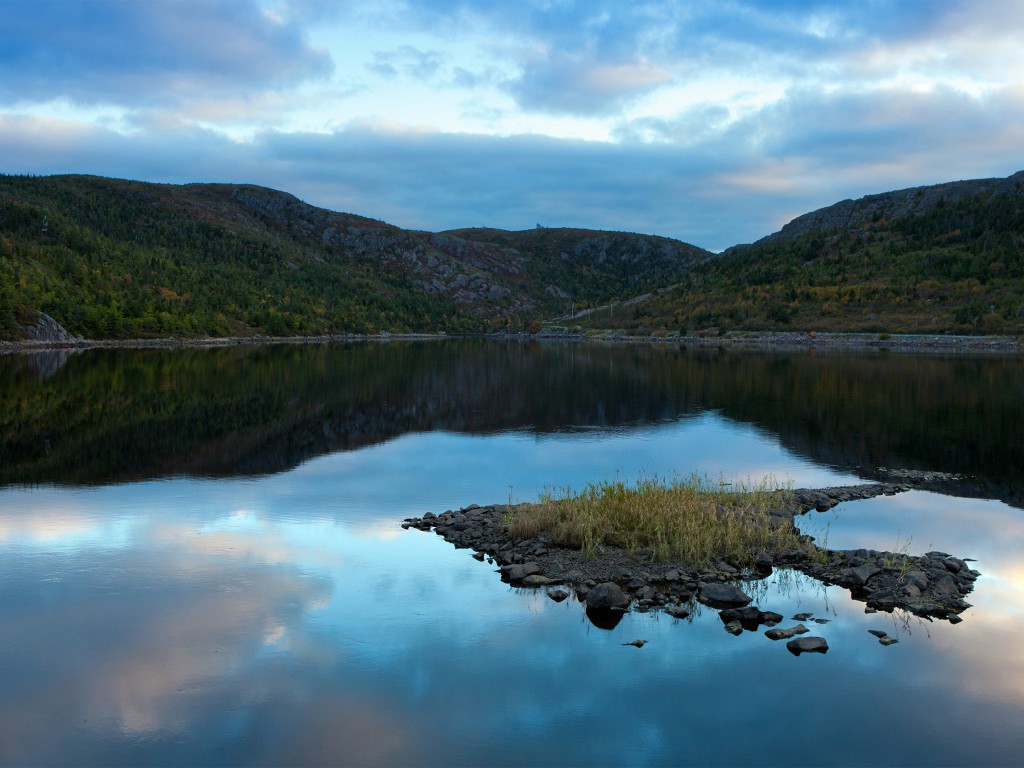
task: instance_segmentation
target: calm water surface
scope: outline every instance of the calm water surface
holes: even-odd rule
[[[1024,520],[1020,467],[1024,466],[1024,366],[1018,358],[734,353],[670,349],[449,342],[7,356],[0,365],[0,765],[1018,765],[1024,746]],[[759,587],[758,606],[785,614],[807,611],[832,621],[813,630],[829,641],[829,654],[795,657],[757,632],[731,637],[711,609],[686,621],[632,612],[611,632],[593,627],[575,600],[555,604],[544,592],[510,589],[488,567],[432,535],[399,528],[401,518],[477,503],[529,500],[546,490],[647,473],[776,478],[799,487],[872,481],[879,466],[965,472],[971,479],[941,494],[934,489],[846,504],[801,524],[831,546],[943,551],[974,559],[982,575],[960,625],[864,611],[846,592],[780,571]],[[885,629],[901,643],[885,649],[866,630]],[[650,641],[642,650],[620,645],[637,637]]]

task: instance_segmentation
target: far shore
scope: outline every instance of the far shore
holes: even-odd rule
[[[629,343],[705,348],[757,349],[792,351],[823,349],[884,350],[914,352],[1019,353],[1024,351],[1024,337],[935,334],[837,333],[795,331],[731,331],[723,334],[669,335],[630,335],[623,332],[579,332],[564,330],[544,330],[538,333],[502,332],[482,334],[410,333],[344,334],[281,337],[261,336],[205,338],[115,339],[72,339],[45,341],[0,342],[0,353],[105,349],[210,347],[277,344],[310,344],[415,340],[420,341],[465,338],[481,338],[510,341]]]

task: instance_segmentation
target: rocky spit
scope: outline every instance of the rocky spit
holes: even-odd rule
[[[523,541],[511,541],[505,519],[510,509],[507,505],[474,506],[404,520],[402,528],[435,532],[457,548],[473,549],[473,558],[496,565],[501,578],[514,587],[544,589],[550,598],[559,602],[572,596],[585,606],[588,618],[598,627],[613,629],[626,611],[660,611],[679,619],[688,617],[696,602],[719,611],[725,629],[732,634],[768,629],[763,633],[771,640],[788,640],[787,647],[793,654],[828,651],[827,643],[820,637],[797,637],[809,631],[803,624],[776,629],[786,618],[752,605],[759,583],[778,568],[799,571],[825,584],[848,588],[853,599],[865,603],[865,613],[903,611],[929,620],[944,619],[956,624],[969,605],[964,599],[980,574],[963,559],[936,550],[919,556],[872,550],[815,550],[809,536],[802,537],[803,548],[773,554],[763,553],[753,567],[741,569],[722,560],[707,568],[694,568],[680,561],[657,561],[645,555],[605,546],[589,557],[579,551],[555,546],[546,533]],[[905,483],[873,483],[853,486],[794,490],[788,508],[769,510],[771,524],[795,526],[795,517],[814,511],[826,511],[840,503],[899,493],[912,487]],[[793,620],[824,624],[829,620],[799,613]],[[882,645],[894,644],[896,639],[874,631]]]

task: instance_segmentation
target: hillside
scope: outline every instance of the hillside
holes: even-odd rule
[[[248,185],[206,184],[164,185],[85,176],[24,177],[0,176],[0,339],[20,339],[42,311],[74,335],[95,338],[190,336],[306,335],[384,331],[476,331],[508,327],[521,329],[541,313],[559,313],[567,302],[605,301],[621,290],[642,291],[658,285],[713,254],[679,242],[636,235],[559,230],[513,233],[469,231],[437,234],[408,231],[368,218],[316,208],[286,193]]]
[[[654,276],[673,276],[695,265],[715,258],[714,254],[692,245],[668,238],[646,235],[565,228],[560,229],[538,227],[532,230],[513,232],[483,228],[461,229],[444,233],[467,241],[496,245],[530,261],[533,276],[554,287],[548,293],[562,300],[561,306],[569,307],[570,302],[580,305],[634,294],[638,291],[653,287],[659,282]]]
[[[731,248],[719,258],[694,267],[669,288],[625,302],[597,308],[571,321],[581,327],[622,329],[636,333],[724,332],[731,330],[812,330],[837,332],[978,333],[1021,334],[1024,330],[1024,175],[1023,171],[1003,180],[968,181],[881,194],[844,202],[801,216],[776,233],[750,245]]]

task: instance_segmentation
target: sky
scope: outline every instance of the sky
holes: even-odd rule
[[[426,230],[487,226],[512,230],[567,226],[670,236],[715,251],[767,235],[802,213],[865,194],[961,179],[1009,176],[1024,165],[1024,0],[440,0],[417,2],[402,0],[0,0],[0,173],[24,174],[84,173],[165,183],[212,182],[249,183],[285,190],[314,205]]]

